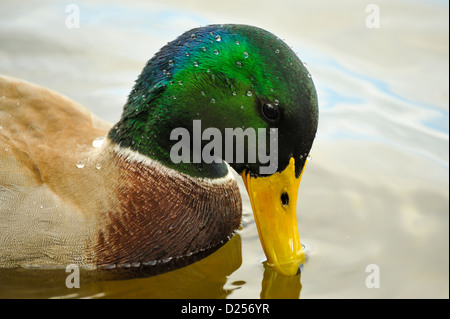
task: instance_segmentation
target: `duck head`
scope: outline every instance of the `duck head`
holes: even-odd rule
[[[276,36],[260,28],[244,25],[211,25],[190,30],[165,46],[147,63],[127,101],[122,118],[109,134],[111,139],[122,146],[130,148],[159,161],[165,165],[190,176],[213,179],[222,177],[229,171],[225,161],[243,178],[249,195],[261,242],[269,263],[280,273],[286,275],[295,275],[304,259],[304,253],[300,242],[297,223],[297,196],[300,180],[316,133],[318,122],[318,108],[315,87],[308,71],[292,49]],[[174,145],[181,142],[173,137],[183,137],[183,132],[187,132],[189,144],[174,149]],[[200,123],[203,130],[199,136],[196,132]],[[214,153],[213,160],[204,159]],[[182,150],[188,150],[188,154],[180,155]],[[236,133],[229,140],[230,132]]]

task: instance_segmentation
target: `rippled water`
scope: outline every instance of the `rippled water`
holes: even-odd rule
[[[66,28],[66,4],[57,1],[37,2],[3,0],[0,5],[0,72],[34,82],[68,95],[104,119],[114,122],[118,120],[128,93],[146,61],[164,44],[190,28],[213,23],[244,23],[262,27],[285,39],[307,64],[318,89],[320,108],[319,131],[301,185],[298,205],[300,234],[309,256],[300,276],[292,278],[279,277],[265,265],[247,195],[243,190],[244,210],[243,227],[233,239],[213,255],[190,266],[155,277],[114,281],[82,274],[81,289],[66,289],[64,271],[0,270],[0,297],[185,298],[191,297],[234,298],[349,298],[449,297],[449,205],[448,44],[448,3],[444,1],[378,1],[380,28],[367,28],[366,21],[372,12],[366,12],[367,4],[360,1],[318,1],[312,5],[309,1],[228,1],[217,7],[209,1],[98,1],[92,4],[87,1],[75,1],[80,10],[80,28]],[[379,268],[380,287],[368,289],[366,266],[374,264]]]

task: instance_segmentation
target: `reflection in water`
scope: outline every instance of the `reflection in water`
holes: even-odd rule
[[[209,256],[186,267],[165,273],[144,278],[129,279],[135,277],[142,277],[146,272],[137,273],[134,269],[116,271],[102,270],[80,270],[80,289],[66,287],[66,280],[70,273],[66,273],[65,269],[0,269],[0,275],[2,286],[0,290],[0,298],[159,298],[167,299],[172,298],[182,299],[187,298],[195,299],[204,298],[220,299],[227,298],[234,290],[246,285],[246,281],[233,282],[227,286],[227,278],[241,266],[242,260],[241,237],[237,233],[228,243]],[[274,271],[265,261],[264,266],[264,276],[262,280],[260,298],[265,299],[294,299],[299,298],[301,288],[300,275],[289,277],[283,276]]]
[[[264,275],[261,286],[261,290],[260,299],[297,299],[300,297],[300,293],[302,286],[300,281],[301,275],[300,271],[296,276],[285,276],[281,275],[275,271],[264,261]]]
[[[2,286],[0,290],[0,298],[49,298],[53,297],[62,298],[100,298],[104,297],[109,298],[226,298],[234,289],[223,289],[228,276],[241,266],[242,262],[241,241],[240,234],[236,234],[228,243],[206,258],[183,268],[166,273],[146,278],[128,279],[145,273],[137,274],[134,269],[116,271],[100,270],[80,270],[80,289],[74,288],[70,289],[66,287],[66,278],[71,273],[66,273],[64,269],[0,269],[0,275]],[[105,295],[105,290],[112,293]]]
[[[231,240],[218,250],[206,258],[186,267],[164,274],[138,280],[118,281],[105,282],[102,288],[108,291],[113,291],[115,295],[110,295],[105,297],[132,298],[225,298],[233,291],[224,288],[228,276],[240,267],[242,263],[241,238],[237,233]]]

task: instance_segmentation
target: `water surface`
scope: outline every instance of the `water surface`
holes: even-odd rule
[[[448,3],[444,1],[377,1],[380,11],[380,28],[367,28],[367,3],[356,1],[317,1],[313,4],[307,1],[230,1],[218,3],[201,0],[185,2],[172,0],[162,1],[75,1],[80,10],[80,28],[66,28],[66,4],[58,1],[35,2],[3,0],[0,6],[0,72],[37,83],[67,95],[104,119],[115,123],[119,118],[125,100],[144,64],[161,47],[188,29],[212,23],[244,23],[262,27],[285,39],[306,63],[318,90],[320,109],[319,131],[300,188],[298,211],[300,235],[309,255],[300,276],[289,278],[279,276],[266,266],[247,196],[241,183],[244,209],[243,226],[232,240],[211,256],[190,266],[155,277],[124,280],[102,280],[88,275],[82,278],[81,289],[66,289],[64,270],[43,271],[29,270],[0,271],[0,297],[89,298],[349,298],[449,298],[449,221],[448,58]],[[380,271],[380,288],[366,287],[366,266],[376,264]]]

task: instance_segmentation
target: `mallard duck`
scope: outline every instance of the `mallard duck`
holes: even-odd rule
[[[318,112],[316,93],[312,79],[304,65],[290,47],[268,31],[248,25],[211,25],[190,30],[166,45],[148,61],[130,93],[119,122],[114,125],[101,120],[78,104],[59,94],[39,86],[6,76],[0,76],[0,267],[53,267],[70,264],[96,268],[149,266],[215,249],[227,242],[240,225],[242,210],[241,196],[232,169],[242,176],[249,195],[260,239],[269,264],[282,275],[295,275],[304,259],[297,226],[296,206],[299,183],[317,130]],[[204,149],[213,136],[224,137],[227,128],[253,129],[258,132],[257,141],[249,139],[241,145],[244,154],[233,154],[225,161],[230,145],[220,144],[223,150],[221,158],[216,155],[212,161],[200,156],[198,151],[210,155],[213,148]],[[252,144],[268,145],[276,136],[274,170],[267,169],[267,153],[251,157]],[[174,149],[177,127],[191,134],[190,154],[180,154],[181,148]],[[216,128],[215,134],[203,134],[200,143],[193,131],[197,119],[203,128]],[[231,150],[238,144],[236,136],[231,145]]]

